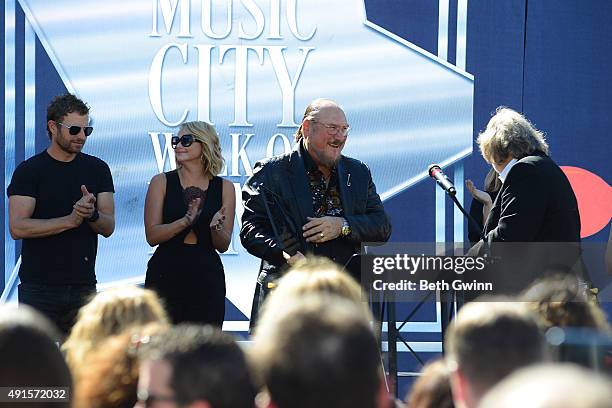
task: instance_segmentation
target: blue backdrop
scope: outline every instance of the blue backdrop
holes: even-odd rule
[[[353,130],[345,152],[370,164],[393,224],[393,242],[458,241],[465,236],[465,222],[425,173],[427,163],[441,162],[459,187],[467,177],[480,185],[488,169],[472,142],[497,106],[506,105],[522,112],[547,135],[553,158],[561,165],[578,167],[598,175],[608,184],[612,177],[609,130],[612,123],[605,98],[612,93],[606,70],[612,64],[612,5],[609,1],[537,0],[351,0],[299,2],[295,12],[297,31],[293,30],[287,2],[282,2],[277,39],[271,22],[266,20],[264,32],[257,34],[255,21],[235,6],[233,22],[243,21],[253,40],[241,38],[234,23],[230,35],[214,39],[199,28],[200,1],[191,2],[192,37],[181,35],[178,11],[171,30],[165,31],[161,1],[122,2],[8,0],[4,2],[0,66],[6,80],[0,110],[4,132],[1,143],[5,188],[16,164],[47,147],[44,113],[51,97],[69,90],[91,103],[96,131],[85,150],[109,161],[117,187],[117,232],[100,246],[99,276],[101,284],[141,280],[149,253],[142,227],[142,207],[148,179],[161,169],[154,157],[154,140],[164,149],[163,132],[173,132],[154,110],[148,83],[156,51],[169,44],[186,44],[186,62],[182,62],[179,45],[168,51],[158,87],[168,116],[175,120],[189,107],[188,120],[207,118],[195,101],[197,78],[201,72],[195,46],[212,46],[210,114],[221,134],[228,168],[226,176],[238,186],[247,178],[249,165],[266,155],[267,143],[277,131],[290,139],[295,126],[280,123],[286,100],[278,90],[280,64],[272,64],[273,47],[282,45],[289,81],[300,71],[300,58],[305,61],[293,94],[293,121],[299,120],[306,102],[317,96],[329,96],[344,105]],[[237,245],[234,254],[223,257],[228,272],[228,321],[227,330],[244,333],[257,264]],[[409,343],[425,361],[440,352],[440,319],[438,306],[429,302],[404,329]],[[0,248],[4,272],[0,284],[5,299],[15,298],[14,266],[18,260],[20,245],[9,238],[6,219],[6,194],[2,194],[4,241]],[[243,65],[248,72],[247,114],[252,126],[236,124],[237,72]],[[249,51],[249,63],[229,62],[231,51],[223,58],[220,46],[250,44],[267,49]],[[401,353],[400,369],[406,372],[418,371],[419,365],[409,353]],[[225,1],[216,1],[213,10],[219,16],[211,31],[222,32]],[[609,225],[584,240],[606,242],[611,229]],[[151,3],[158,9],[158,37],[151,35]],[[265,20],[273,15],[269,1],[259,1]],[[232,143],[245,144],[246,161],[232,150]],[[172,160],[165,160],[160,167],[170,169]],[[400,382],[401,394],[411,381]],[[247,133],[255,134],[247,147]],[[283,150],[279,139],[274,152]],[[459,188],[465,204],[470,201]],[[405,305],[406,313],[415,305]]]

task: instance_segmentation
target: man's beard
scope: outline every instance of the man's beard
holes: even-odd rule
[[[335,158],[328,157],[325,153],[321,153],[315,150],[314,155],[320,164],[326,167],[331,170],[332,169],[336,166],[339,161],[341,157],[341,155],[339,155]]]
[[[74,146],[73,146],[72,142],[65,139],[61,141],[58,141],[58,145],[60,149],[67,153],[72,154],[80,153],[83,147],[84,147],[84,143],[82,144],[74,144]],[[75,146],[79,146],[78,148],[76,147]]]

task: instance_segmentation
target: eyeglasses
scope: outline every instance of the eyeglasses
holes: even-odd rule
[[[152,407],[155,402],[173,402],[177,401],[176,397],[172,396],[165,396],[150,394],[147,390],[142,390],[137,392],[137,404],[143,405],[146,408]]]
[[[340,126],[332,124],[327,124],[314,120],[310,120],[314,123],[316,123],[320,124],[326,128],[328,134],[333,136],[339,134],[343,136],[347,136],[350,130],[350,126]]]
[[[201,143],[200,141],[195,138],[192,134],[185,134],[180,137],[174,135],[171,139],[171,143],[173,150],[177,147],[179,143],[183,146],[185,147],[189,147],[190,146],[195,142]]]
[[[69,129],[69,134],[74,136],[78,134],[83,130],[85,136],[89,136],[93,131],[93,127],[91,126],[87,126],[83,127],[74,125],[67,125],[61,122],[55,122],[58,124],[64,127]]]

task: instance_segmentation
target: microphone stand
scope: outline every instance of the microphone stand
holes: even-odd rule
[[[428,172],[429,176],[436,180],[436,184],[446,192],[451,198],[455,204],[463,214],[467,218],[469,222],[476,230],[480,231],[480,238],[486,242],[486,238],[481,228],[472,216],[468,213],[465,210],[461,204],[456,197],[456,189],[448,178],[441,170],[440,165],[434,164],[430,166]]]
[[[463,297],[459,297],[460,294],[455,292],[453,297],[453,291],[446,293],[440,293],[441,311],[442,318],[441,325],[441,333],[443,342],[444,342],[445,334],[451,319],[453,298],[457,301],[457,310],[459,307],[459,303],[463,303]],[[480,231],[480,238],[483,242],[483,252],[485,257],[490,257],[490,245],[482,229],[476,221],[464,208],[456,196],[456,191],[454,187],[448,189],[441,185],[441,183],[437,181],[437,183],[449,196],[457,207],[467,219],[470,224],[478,231]],[[447,298],[447,303],[443,299],[443,295]],[[447,319],[443,318],[448,315]]]
[[[483,255],[490,258],[491,254],[490,249],[490,244],[482,229],[478,224],[474,218],[465,210],[457,198],[455,194],[451,194],[447,192],[450,197],[455,204],[463,214],[467,218],[469,222],[476,230],[480,231],[480,238],[483,243]]]
[[[268,200],[266,194],[266,188],[264,188],[263,183],[261,183],[255,187],[257,192],[260,194],[263,200],[264,207],[274,235],[274,237],[282,250],[285,249],[282,241],[279,234],[278,229],[275,222],[268,204]]]
[[[263,182],[252,184],[256,191],[262,196],[266,213],[272,227],[273,233],[281,249],[286,250],[282,237],[282,232],[286,230],[292,235],[294,236],[299,244],[301,250],[307,247],[302,235],[300,234],[293,221],[288,215],[279,195],[265,186]],[[279,228],[275,223],[271,208],[268,203],[268,196],[271,196],[276,207],[280,211],[284,228]],[[294,255],[295,251],[287,251],[290,255]]]
[[[478,231],[480,231],[480,238],[483,242],[483,254],[486,258],[491,256],[490,248],[490,244],[482,229],[478,224],[474,218],[466,211],[459,201],[456,196],[456,190],[452,186],[452,190],[448,190],[442,186],[439,182],[436,183],[445,191],[462,213],[467,219],[470,224]]]
[[[487,241],[482,229],[478,224],[474,218],[466,211],[459,201],[454,193],[452,194],[448,191],[446,191],[449,196],[450,196],[452,200],[459,209],[468,220],[471,225],[477,230],[480,231],[480,238],[486,243]]]

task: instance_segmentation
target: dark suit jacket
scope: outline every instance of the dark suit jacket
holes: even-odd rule
[[[254,173],[244,185],[242,195],[244,206],[240,236],[242,244],[249,253],[264,260],[263,269],[270,271],[286,264],[282,254],[283,248],[278,236],[288,232],[298,239],[298,250],[305,254],[312,251],[313,247],[302,238],[302,227],[307,221],[307,217],[313,217],[312,195],[298,144],[292,152],[256,163]],[[351,252],[358,253],[362,242],[387,242],[391,233],[391,226],[373,182],[370,172],[366,165],[360,161],[342,156],[337,166],[339,187],[344,214],[353,232],[346,238],[336,238],[351,248]],[[265,207],[262,193],[268,198],[268,205],[276,228],[275,232]]]
[[[297,240],[289,253],[293,254],[298,250],[304,254],[314,252],[314,246],[303,239],[302,226],[308,222],[307,217],[314,217],[311,191],[299,143],[292,152],[256,163],[254,173],[244,185],[242,193],[244,208],[240,233],[241,242],[248,252],[262,260],[255,293],[251,318],[251,326],[256,321],[258,310],[268,290],[267,283],[279,276],[286,263],[282,253],[286,243],[283,237],[290,236]],[[357,160],[342,156],[337,166],[338,184],[344,215],[352,230],[348,237],[339,237],[329,242],[333,247],[333,252],[337,262],[345,264],[352,255],[360,252],[361,242],[387,242],[391,233],[391,226],[373,182],[370,172],[365,164]]]
[[[472,223],[468,222],[468,239],[472,245],[478,242],[481,238],[481,234],[484,228],[484,222],[487,221],[483,219],[483,210],[484,204],[477,200],[478,199],[473,198],[470,205],[469,212],[470,216],[475,220],[479,228],[477,229]],[[494,202],[497,195],[497,191],[493,192],[487,191],[486,192],[491,198]]]
[[[485,225],[485,235],[489,242],[580,242],[580,219],[576,197],[567,178],[560,168],[547,156],[541,153],[525,157],[519,160],[510,171],[497,196]]]
[[[487,242],[481,241],[470,250],[471,255],[488,253],[492,256],[493,261],[485,276],[477,279],[489,281],[494,284],[496,293],[515,294],[523,290],[535,280],[549,275],[570,273],[588,281],[580,256],[580,219],[576,197],[567,178],[560,168],[545,154],[539,153],[522,158],[512,167],[495,200],[491,211],[485,223],[484,232]]]

